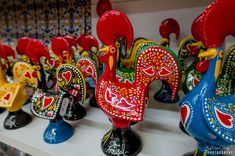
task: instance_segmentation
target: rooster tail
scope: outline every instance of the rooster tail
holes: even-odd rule
[[[146,87],[150,87],[149,86],[153,80],[165,80],[169,85],[172,91],[171,100],[173,100],[177,92],[180,85],[181,75],[181,68],[180,63],[177,57],[174,53],[174,52],[167,48],[165,48],[153,42],[147,42],[145,43],[144,43],[138,48],[137,53],[138,57],[136,61],[136,73],[135,82],[142,85]]]

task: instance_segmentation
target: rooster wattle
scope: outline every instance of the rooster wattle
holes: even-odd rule
[[[210,62],[209,69],[203,76],[203,77],[199,84],[180,101],[179,105],[181,109],[181,120],[186,130],[198,143],[198,147],[194,154],[186,154],[189,155],[196,155],[198,156],[211,155],[215,156],[222,155],[223,149],[235,144],[235,140],[234,136],[235,130],[234,123],[234,110],[231,110],[230,106],[235,102],[235,92],[229,96],[221,97],[216,96],[215,92],[216,86],[216,81],[220,72],[220,68],[223,57],[223,51],[220,47],[227,35],[231,35],[235,37],[235,33],[234,29],[235,25],[234,19],[235,15],[234,11],[235,1],[231,0],[217,0],[204,10],[204,12],[194,20],[192,27],[192,33],[195,39],[202,42],[208,49],[205,51],[200,53],[198,57],[201,59],[206,57]],[[219,18],[221,21],[217,22]]]
[[[137,55],[135,63],[135,71],[134,80],[132,83],[128,82],[124,83],[119,82],[116,77],[117,55],[117,47],[115,42],[122,37],[126,39],[128,48],[130,48],[133,40],[133,28],[127,16],[121,12],[116,10],[106,11],[99,19],[97,25],[97,35],[101,41],[106,47],[99,51],[103,53],[100,57],[100,61],[106,64],[104,72],[97,81],[96,90],[96,96],[97,102],[102,110],[112,121],[114,128],[108,133],[104,137],[102,141],[102,149],[105,154],[110,155],[118,155],[113,153],[119,151],[119,155],[135,155],[140,152],[142,145],[138,135],[132,131],[129,127],[131,121],[135,122],[139,122],[143,120],[144,107],[148,100],[148,96],[149,86],[153,80],[166,80],[169,84],[172,90],[171,101],[174,97],[180,84],[181,74],[179,63],[176,56],[172,51],[157,44],[149,41],[140,45],[136,53]],[[118,149],[111,146],[114,142],[118,145]]]

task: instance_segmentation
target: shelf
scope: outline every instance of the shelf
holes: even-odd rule
[[[67,155],[71,156],[80,155],[86,156],[97,155],[103,155],[100,146],[101,139],[104,134],[111,128],[111,125],[101,110],[94,108],[87,107],[87,116],[83,119],[73,124],[75,132],[72,138],[65,142],[60,144],[54,145],[46,144],[43,140],[42,136],[45,129],[48,123],[48,121],[34,117],[33,121],[27,126],[21,129],[15,130],[5,130],[1,125],[0,132],[0,140],[5,143],[23,151],[30,154],[37,156],[53,156],[51,155],[59,156],[63,156]],[[194,149],[194,141],[189,137],[182,133],[178,128],[179,117],[179,113],[175,112],[160,110],[150,108],[147,109],[145,114],[144,121],[132,127],[140,135],[143,142],[143,149],[140,155],[142,156],[159,155],[172,156],[179,156],[186,152]],[[2,124],[7,112],[0,115],[0,122]],[[29,105],[27,105],[23,108],[28,112]]]

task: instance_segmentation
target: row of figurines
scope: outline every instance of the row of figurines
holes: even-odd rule
[[[1,75],[0,106],[7,109],[10,112],[4,122],[5,129],[15,129],[20,128],[28,124],[31,120],[31,116],[21,110],[21,108],[24,104],[30,102],[31,111],[37,116],[51,121],[43,134],[45,142],[53,144],[64,142],[73,135],[73,130],[71,126],[61,118],[63,117],[67,120],[78,120],[82,118],[86,115],[86,111],[80,104],[84,103],[85,99],[89,96],[91,105],[102,109],[112,121],[114,128],[103,137],[102,142],[102,149],[106,155],[117,155],[115,151],[119,151],[118,155],[135,155],[141,151],[142,144],[137,134],[132,131],[129,127],[131,122],[140,122],[143,118],[143,114],[148,95],[148,89],[151,82],[156,79],[162,80],[162,87],[154,96],[155,99],[164,103],[178,102],[179,98],[176,94],[181,88],[186,95],[191,97],[197,94],[191,94],[193,89],[200,93],[201,89],[194,89],[202,80],[203,75],[216,75],[211,73],[210,69],[209,60],[213,60],[217,51],[219,57],[223,57],[220,50],[214,51],[213,57],[209,57],[204,60],[202,58],[209,49],[200,42],[191,37],[185,39],[181,41],[177,58],[173,51],[169,49],[170,40],[169,35],[174,32],[178,39],[179,29],[179,24],[173,19],[168,19],[162,22],[160,28],[160,32],[163,38],[159,44],[144,38],[138,38],[132,42],[131,31],[132,27],[129,22],[122,24],[126,31],[121,35],[124,37],[117,36],[115,41],[108,38],[116,35],[115,28],[109,29],[112,33],[105,31],[105,25],[111,23],[115,26],[115,22],[127,21],[128,18],[122,13],[117,11],[109,11],[106,16],[101,16],[97,26],[97,33],[102,43],[107,46],[99,50],[97,39],[89,35],[80,35],[76,40],[70,36],[58,37],[54,38],[51,42],[51,53],[42,41],[25,37],[19,39],[17,43],[16,50],[20,56],[19,60],[15,61],[15,54],[11,47],[5,45],[1,45],[0,53],[1,61]],[[215,84],[216,94],[222,97],[232,95],[234,88],[234,62],[235,58],[234,51],[234,45],[228,51],[223,68],[220,73]],[[180,127],[185,133],[189,132],[187,128],[192,119],[193,106],[183,103],[181,106],[181,118]],[[216,114],[218,121],[224,124],[232,124],[226,120],[228,115],[223,111],[216,107]],[[233,104],[225,101],[223,108],[233,112]],[[208,97],[206,103],[218,103],[214,98]],[[198,153],[204,153],[208,149],[200,145]],[[117,20],[107,18],[118,13],[120,14]],[[188,57],[193,57],[193,61],[190,65],[185,61]],[[210,107],[205,107],[207,112]],[[104,23],[105,19],[108,23]],[[117,146],[113,146],[114,142]]]

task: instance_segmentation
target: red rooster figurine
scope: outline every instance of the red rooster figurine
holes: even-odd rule
[[[148,96],[149,86],[153,80],[164,80],[168,82],[170,87],[172,90],[171,100],[173,100],[180,83],[181,73],[179,63],[175,54],[171,51],[153,42],[142,43],[137,50],[137,57],[135,63],[135,71],[134,80],[132,83],[128,82],[124,83],[119,82],[116,78],[117,52],[117,45],[114,43],[122,37],[126,39],[128,48],[130,48],[133,40],[133,28],[127,16],[121,12],[116,10],[106,11],[99,19],[97,23],[97,34],[102,43],[107,46],[100,50],[102,54],[100,57],[100,61],[106,64],[105,70],[98,80],[96,87],[96,100],[102,110],[112,121],[114,127],[102,138],[102,150],[107,155],[136,155],[141,151],[142,145],[140,138],[135,132],[133,132],[129,126],[131,122],[139,122],[143,120],[143,116],[145,104],[148,102]]]

